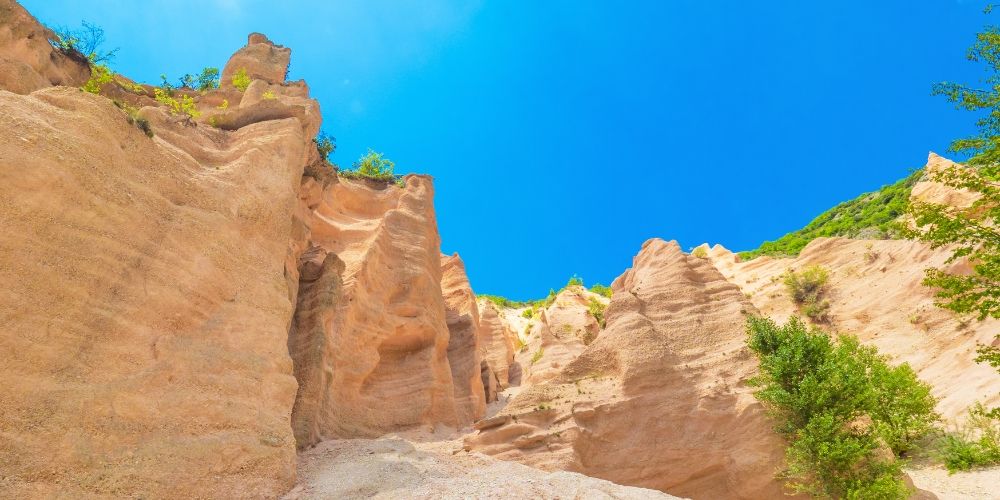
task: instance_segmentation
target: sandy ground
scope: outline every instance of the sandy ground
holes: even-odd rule
[[[917,487],[935,493],[940,500],[994,499],[1000,499],[1000,467],[981,469],[949,475],[947,471],[940,465],[932,466],[916,467],[906,470]]]
[[[570,472],[549,473],[513,462],[506,462],[476,453],[466,453],[461,449],[461,439],[449,439],[460,435],[443,430],[433,434],[415,435],[391,435],[376,439],[328,440],[301,454],[298,468],[299,485],[283,498],[287,500],[310,499],[356,499],[365,498],[388,499],[497,499],[524,498],[547,499],[667,499],[676,498],[654,490],[628,487]]]

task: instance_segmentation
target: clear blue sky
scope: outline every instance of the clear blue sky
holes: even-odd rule
[[[110,45],[121,47],[113,68],[141,81],[156,82],[162,72],[173,78],[209,65],[221,67],[253,30],[293,49],[291,79],[305,78],[323,109],[324,129],[339,139],[334,161],[347,166],[370,146],[396,161],[398,171],[428,173],[436,178],[436,207],[444,251],[463,255],[475,291],[523,299],[541,297],[576,273],[588,282],[609,282],[627,268],[642,242],[652,237],[678,240],[685,249],[707,241],[741,251],[800,227],[834,204],[898,179],[923,164],[930,149],[943,153],[950,139],[971,132],[971,118],[928,93],[932,83],[943,79],[974,80],[983,73],[963,56],[975,33],[991,19],[981,13],[985,2],[944,0],[807,2],[803,1],[720,2],[707,0],[628,2],[533,1],[365,0],[312,2],[217,0],[140,2],[29,0],[23,4],[46,24],[75,25],[85,19],[105,27]]]

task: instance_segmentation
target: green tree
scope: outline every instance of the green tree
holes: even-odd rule
[[[920,439],[928,434],[937,418],[934,409],[936,403],[927,385],[919,381],[907,364],[893,367],[872,347],[863,346],[855,337],[842,335],[834,339],[818,328],[810,328],[795,317],[781,327],[767,318],[751,317],[747,321],[748,345],[760,360],[760,374],[750,382],[759,389],[754,393],[778,422],[777,430],[789,440],[787,477],[793,489],[819,496],[841,498],[906,498],[909,493],[903,482],[900,460],[882,453],[887,446],[896,457],[904,454]]]
[[[219,69],[214,67],[205,67],[197,77],[196,80],[197,89],[203,91],[211,90],[219,87]]]
[[[932,180],[953,188],[969,190],[977,196],[971,206],[961,207],[915,201],[909,208],[915,227],[909,235],[927,241],[935,248],[947,246],[953,250],[948,262],[966,258],[974,271],[970,274],[954,274],[942,269],[927,269],[923,283],[936,289],[937,305],[960,314],[974,314],[981,320],[989,317],[1000,318],[1000,200],[1000,28],[989,26],[976,35],[976,40],[967,52],[967,59],[985,66],[985,76],[979,87],[953,82],[941,82],[933,86],[932,93],[943,96],[958,108],[976,113],[977,134],[952,141],[950,152],[967,158],[965,165],[955,165],[930,174]],[[1000,349],[992,346],[980,346],[976,360],[1000,369]],[[1000,411],[994,410],[993,415],[1000,417]]]
[[[314,140],[317,147],[317,150],[323,160],[328,161],[330,154],[336,151],[336,138],[324,132],[320,132]]]

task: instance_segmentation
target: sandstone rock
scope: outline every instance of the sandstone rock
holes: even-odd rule
[[[487,300],[479,300],[477,303],[480,314],[479,343],[481,358],[488,363],[492,372],[494,372],[501,388],[507,387],[510,383],[510,366],[514,362],[513,341],[515,335],[507,322],[500,317],[503,313],[498,310],[495,304]]]
[[[55,85],[72,86],[80,86],[90,78],[89,66],[83,57],[73,57],[53,48],[48,40],[55,39],[55,33],[44,27],[22,7],[13,0],[0,0],[0,88],[18,94],[27,94],[36,90]]]
[[[0,401],[0,456],[3,497],[251,497],[280,495],[294,484],[295,447],[289,412],[296,392],[285,339],[292,310],[282,269],[302,166],[302,128],[296,120],[266,121],[231,132],[174,124],[156,107],[146,111],[158,130],[155,139],[146,137],[106,98],[63,87],[41,89],[25,97],[0,91],[0,250],[0,359],[0,375],[4,388]]]
[[[942,204],[958,207],[968,207],[979,197],[976,193],[966,190],[958,190],[931,180],[930,176],[945,172],[950,169],[960,169],[964,167],[934,153],[930,151],[925,169],[925,178],[915,184],[911,190],[911,200],[927,203]]]
[[[325,438],[372,436],[407,427],[439,423],[456,426],[462,423],[456,413],[455,392],[448,355],[449,333],[441,284],[440,244],[432,202],[433,190],[429,177],[409,175],[404,189],[385,183],[334,179],[323,189],[311,178],[304,181],[305,192],[300,202],[312,206],[300,210],[308,220],[302,234],[309,239],[306,253],[316,255],[299,262],[314,268],[331,254],[344,263],[321,267],[341,273],[339,279],[323,280],[324,286],[299,286],[298,303],[315,305],[297,311],[288,340],[297,373],[312,375],[299,377],[299,390],[291,417],[299,446],[309,446]],[[306,276],[305,266],[298,273]]]
[[[441,255],[442,276],[441,287],[445,303],[447,328],[449,332],[448,357],[454,389],[455,405],[459,424],[468,424],[484,416],[487,394],[484,388],[478,338],[480,328],[477,304],[466,274],[464,264],[457,253],[451,256]]]
[[[248,44],[235,53],[226,64],[222,72],[220,86],[224,88],[233,87],[232,78],[240,69],[245,70],[248,76],[254,80],[262,80],[271,84],[278,84],[284,82],[287,70],[290,62],[291,49],[275,44],[264,35],[259,33],[253,33],[248,36]]]
[[[683,254],[677,244],[650,239],[634,261],[634,266],[612,284],[614,295],[606,314],[608,324],[595,341],[547,382],[534,385],[515,397],[501,413],[478,423],[479,434],[467,438],[465,448],[549,470],[570,470],[624,484],[654,488],[674,494],[699,498],[780,498],[783,488],[774,478],[785,447],[744,382],[755,372],[755,360],[744,344],[744,314],[755,312],[753,306],[706,260]]]
[[[600,326],[589,310],[591,299],[605,305],[609,299],[593,293],[580,286],[571,286],[560,291],[550,305],[535,312],[532,318],[526,320],[522,315],[524,309],[506,310],[502,319],[520,340],[521,347],[515,354],[515,362],[521,370],[520,385],[541,383],[557,375],[559,371],[575,359],[600,332]]]

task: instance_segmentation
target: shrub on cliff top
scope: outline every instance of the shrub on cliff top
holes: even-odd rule
[[[357,179],[365,179],[388,182],[394,182],[399,181],[401,177],[394,174],[394,162],[386,158],[383,153],[368,149],[368,152],[357,160],[353,166],[354,170],[339,170],[340,175],[346,178]]]
[[[760,374],[750,382],[759,389],[754,393],[777,422],[777,430],[787,438],[788,483],[795,491],[836,498],[906,498],[909,494],[904,482],[899,457],[930,432],[937,419],[929,386],[919,381],[907,364],[891,368],[875,348],[862,346],[856,338],[842,335],[835,340],[817,328],[810,328],[795,317],[782,327],[767,318],[751,317],[747,321],[748,345],[760,360]]]

